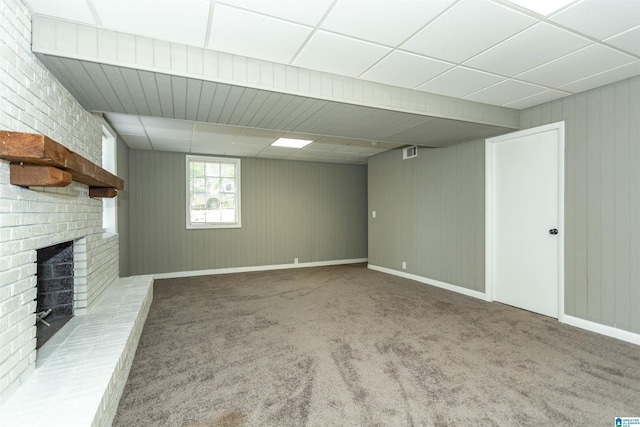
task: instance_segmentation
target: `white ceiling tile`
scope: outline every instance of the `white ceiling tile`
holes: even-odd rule
[[[259,158],[272,159],[279,160],[283,160],[289,156],[291,154],[284,154],[268,153],[262,152],[255,156]]]
[[[360,154],[365,154],[368,156],[370,156],[381,153],[381,152],[388,151],[384,149],[377,149],[373,147],[369,147],[371,148],[362,148],[360,152]]]
[[[332,151],[343,145],[343,144],[328,142],[330,143],[320,142],[315,142],[311,144],[310,144],[307,149],[309,150],[318,151]]]
[[[640,26],[634,28],[612,37],[605,40],[606,43],[613,46],[626,51],[635,55],[640,56]]]
[[[465,97],[465,99],[485,103],[497,105],[503,105],[520,99],[529,96],[544,92],[548,89],[542,87],[509,79],[490,87],[484,89]]]
[[[139,122],[138,124],[120,123],[114,124],[112,123],[113,128],[120,134],[121,133],[136,135],[147,135],[144,128]]]
[[[636,0],[583,0],[548,18],[552,21],[597,39],[601,40],[629,29],[638,25],[640,18],[640,1]]]
[[[139,116],[130,114],[107,113],[103,113],[110,123],[115,124],[113,123],[122,124],[120,123],[129,124],[140,124]]]
[[[341,154],[334,151],[326,151],[316,156],[320,159],[323,159],[323,161],[328,162],[332,160],[333,159],[338,159],[342,156],[346,156],[346,154]]]
[[[238,134],[242,132],[243,128],[241,127],[224,125],[206,122],[195,122],[194,127],[194,132],[203,133],[213,133],[220,134],[224,133],[229,134]]]
[[[38,14],[61,18],[72,21],[80,22],[93,25],[96,25],[95,20],[86,0],[27,0],[26,2],[29,8],[33,13]]]
[[[287,157],[288,160],[309,161],[322,161],[322,158],[306,153],[302,150],[301,151],[294,153]]]
[[[584,79],[569,83],[560,87],[560,89],[575,93],[581,92],[608,84],[635,76],[640,75],[640,61],[635,61],[635,62],[588,77]]]
[[[146,135],[135,135],[123,134],[118,132],[120,137],[122,138],[129,148],[134,149],[144,149],[151,150],[152,148]]]
[[[355,140],[348,145],[355,145],[363,147],[370,147],[376,149],[380,151],[384,151],[404,145],[405,144],[397,144],[382,142],[373,141],[359,140]]]
[[[250,145],[261,149],[270,145],[281,136],[282,136],[283,132],[273,131],[267,130],[246,128],[242,130],[240,134],[235,137],[234,144]]]
[[[366,154],[358,154],[354,153],[334,151],[328,156],[324,158],[328,159],[337,160],[341,162],[343,161],[346,162],[354,160],[366,159],[370,155]]]
[[[228,150],[229,145],[192,145],[189,153],[197,154],[218,155],[222,155],[226,154],[227,148]]]
[[[244,144],[232,143],[228,148],[225,153],[226,155],[249,156],[254,156],[261,152],[265,148],[257,145]]]
[[[344,153],[363,155],[370,155],[376,152],[376,150],[372,150],[368,148],[352,145],[348,145],[340,147],[338,149],[333,152]]]
[[[518,5],[528,10],[533,11],[541,15],[546,16],[562,8],[575,1],[576,0],[507,0],[510,2]]]
[[[458,66],[435,78],[417,88],[419,90],[431,93],[454,97],[462,97],[504,80],[504,78],[499,76]]]
[[[262,129],[254,128],[242,128],[240,133],[245,136],[249,136],[268,137],[275,139],[282,136],[284,132],[273,130]]]
[[[242,130],[240,127],[234,127],[202,122],[196,122],[192,138],[193,142],[205,142],[214,141],[217,143],[231,143]]]
[[[303,155],[301,156],[312,157],[318,159],[320,159],[326,157],[330,152],[331,151],[327,151],[309,150],[309,149],[305,147],[305,148],[295,152],[289,157]]]
[[[140,117],[147,134],[151,138],[175,138],[184,139],[188,141],[191,139],[193,131],[193,126],[194,122],[181,120],[147,117]]]
[[[276,17],[301,23],[315,27],[325,14],[333,2],[333,0],[315,0],[311,1],[289,0],[271,0],[267,1],[261,0],[221,0],[217,2],[235,6]]]
[[[114,114],[110,113],[104,115],[113,128],[119,133],[131,134],[140,135],[145,135],[145,131],[142,125],[138,116],[122,114]]]
[[[552,101],[571,95],[570,93],[554,90],[550,90],[531,96],[506,104],[505,107],[518,109],[522,109],[527,108],[544,103]]]
[[[150,140],[154,150],[168,151],[181,152],[190,152],[190,141],[188,140],[176,138],[150,137]]]
[[[201,137],[208,134],[209,138],[192,139],[191,144],[191,153],[213,154],[220,155],[224,154],[232,143],[234,135],[232,135],[221,133],[215,133],[211,132],[209,133],[200,133]]]
[[[246,135],[238,135],[234,141],[234,143],[246,145],[251,145],[264,148],[272,144],[277,138],[270,137],[266,136]]]
[[[506,8],[486,0],[462,0],[402,45],[401,48],[425,55],[458,63],[462,62],[535,23],[535,19]]]
[[[275,147],[269,146],[260,151],[260,158],[264,155],[268,155],[285,157],[295,152],[301,150],[297,148],[281,147]]]
[[[452,64],[404,52],[394,51],[361,76],[362,79],[373,81],[386,84],[408,88],[414,88],[424,82],[453,67]]]
[[[593,44],[593,45],[553,61],[547,64],[517,76],[518,79],[553,87],[558,87],[567,83],[610,69],[632,62],[635,58],[599,44]]]
[[[191,143],[191,148],[215,148],[222,151],[222,153],[233,143],[227,140],[212,139],[208,140],[198,140],[200,141],[192,140]]]
[[[363,148],[374,147],[378,146],[380,143],[368,140],[360,140],[346,139],[346,144],[354,146],[363,147]]]
[[[455,0],[400,0],[341,0],[336,5],[322,24],[321,28],[363,39],[391,46],[397,46],[452,4]]]
[[[194,144],[198,143],[203,144],[211,143],[226,144],[233,143],[236,137],[236,134],[223,133],[209,132],[194,132],[192,139]]]
[[[206,0],[182,0],[178,2],[171,0],[140,0],[136,1],[124,0],[91,0],[104,27],[118,31],[189,45],[200,46],[204,45],[209,14],[210,2]]]
[[[315,135],[302,133],[296,133],[288,132],[281,135],[281,136],[285,138],[298,139],[314,141],[319,139],[320,137],[319,135]]]
[[[377,45],[320,31],[316,31],[294,62],[296,66],[348,76],[355,77],[359,75],[383,57],[390,49]]]
[[[326,144],[341,145],[345,145],[345,138],[332,136],[323,136],[316,141],[316,142]]]
[[[182,120],[166,118],[158,117],[140,116],[140,119],[143,125],[150,127],[163,128],[171,129],[169,128],[193,129],[194,123],[193,121]]]
[[[546,23],[539,23],[510,38],[464,63],[468,66],[506,76],[511,77],[587,46],[592,42],[584,38]]]
[[[311,32],[312,28],[261,15],[222,5],[216,4],[208,47],[212,49],[244,56],[281,63],[288,63],[300,48]]]

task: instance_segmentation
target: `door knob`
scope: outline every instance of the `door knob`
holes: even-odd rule
[[[558,230],[554,228],[555,229],[550,229],[549,232],[549,234],[553,235],[557,235],[558,234]]]

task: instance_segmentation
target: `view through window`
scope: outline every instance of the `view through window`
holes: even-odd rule
[[[223,228],[240,227],[240,159],[196,156],[187,156],[187,228]]]

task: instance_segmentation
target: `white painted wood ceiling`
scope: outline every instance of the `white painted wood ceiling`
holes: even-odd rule
[[[215,0],[25,0],[33,13],[127,33],[381,83],[416,90],[517,109],[525,108],[640,74],[640,0],[553,0],[547,3],[557,6],[567,4],[551,12],[541,0]],[[410,140],[405,134],[405,140],[392,141],[401,144]],[[240,98],[250,95],[244,92],[235,94]],[[528,2],[537,12],[524,7]],[[147,126],[143,118],[138,120],[141,126]]]

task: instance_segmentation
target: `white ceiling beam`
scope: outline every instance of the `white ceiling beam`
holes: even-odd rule
[[[208,81],[356,105],[427,116],[467,121],[516,129],[519,125],[519,110],[480,103],[347,77],[223,53],[207,49],[164,42],[103,29],[91,31],[91,26],[35,15],[32,24],[32,49],[34,53],[74,59]],[[65,34],[64,44],[60,42],[59,34]]]

